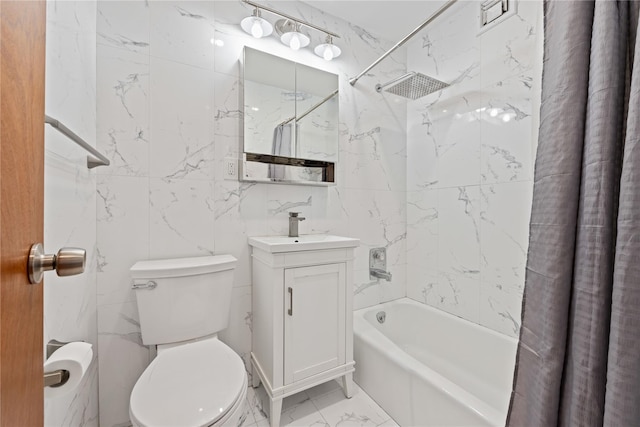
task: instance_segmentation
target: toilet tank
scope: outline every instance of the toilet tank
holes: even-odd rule
[[[148,345],[173,343],[202,337],[216,333],[226,328],[228,324],[234,271],[237,259],[230,255],[218,255],[199,257],[174,259],[139,261],[130,270],[137,301],[143,344]]]

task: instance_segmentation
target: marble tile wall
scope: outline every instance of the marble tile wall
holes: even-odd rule
[[[358,73],[392,45],[363,29],[298,2],[279,1],[270,3],[273,7],[341,34],[342,57],[327,63],[307,49],[294,53],[273,37],[257,40],[242,32],[238,23],[252,11],[238,1],[136,1],[98,1],[97,34],[97,146],[111,158],[112,167],[100,169],[97,181],[97,281],[98,339],[100,346],[100,425],[105,426],[129,426],[128,403],[131,388],[154,354],[141,341],[135,297],[130,288],[129,269],[137,260],[228,253],[238,258],[229,327],[219,335],[247,361],[251,345],[251,270],[247,236],[286,234],[288,211],[300,211],[308,219],[300,225],[301,233],[332,233],[361,238],[356,261],[355,304],[358,308],[405,296],[406,247],[406,101],[377,95],[373,86],[405,72],[406,55],[400,51],[351,88],[347,79]],[[257,184],[223,179],[223,159],[239,157],[242,135],[240,59],[244,45],[340,75],[340,148],[336,187],[317,187]],[[387,246],[393,282],[370,281],[367,268],[369,248]],[[321,42],[321,35],[312,33],[314,43]]]
[[[479,6],[478,2],[461,2],[415,38],[408,47],[407,68],[418,71],[453,84],[448,88],[409,104],[407,130],[407,296],[514,337],[518,337],[526,258],[535,148],[537,136],[542,56],[541,1],[517,1],[517,14],[478,36]]]
[[[48,254],[66,246],[81,247],[87,251],[86,269],[82,275],[61,278],[53,273],[46,273],[44,280],[44,346],[51,339],[62,341],[85,341],[93,344],[94,359],[85,377],[75,392],[56,398],[45,399],[45,426],[98,426],[98,383],[96,285],[96,170],[89,170],[86,166],[87,153],[51,127],[45,125],[45,189],[44,212],[44,247]],[[47,4],[46,41],[46,71],[45,110],[47,114],[59,120],[91,144],[96,145],[96,4],[91,2],[49,0]]]
[[[296,209],[309,219],[300,226],[304,233],[333,233],[358,237],[363,241],[356,260],[355,309],[406,295],[510,335],[517,336],[526,249],[536,131],[541,55],[540,8],[537,2],[520,1],[518,14],[477,38],[473,26],[455,25],[458,20],[476,22],[475,4],[462,2],[455,16],[429,28],[403,53],[391,57],[353,87],[346,82],[390,46],[365,30],[296,2],[277,2],[277,8],[340,32],[343,57],[328,64],[308,51],[293,53],[274,39],[252,40],[236,24],[249,12],[240,2],[138,1],[71,2],[48,1],[46,112],[64,122],[108,154],[112,167],[90,171],[83,167],[85,154],[50,128],[46,132],[45,242],[49,250],[71,244],[88,248],[88,272],[77,278],[48,277],[45,289],[45,339],[84,340],[100,345],[100,421],[102,425],[128,425],[128,397],[134,383],[153,356],[153,351],[142,345],[134,294],[129,289],[128,268],[139,259],[231,253],[240,260],[236,273],[230,325],[220,336],[246,359],[251,345],[251,281],[247,235],[285,234],[287,211]],[[327,188],[269,185],[223,180],[222,163],[225,157],[238,157],[242,133],[239,58],[244,45],[340,74],[340,155],[337,186]],[[47,425],[96,425],[98,414],[98,360],[75,396],[45,403]],[[401,74],[408,67],[455,83],[451,88],[414,102],[375,93],[372,86]],[[367,267],[369,248],[387,246],[393,282],[369,281]]]

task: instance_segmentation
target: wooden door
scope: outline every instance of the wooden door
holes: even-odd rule
[[[289,384],[328,370],[345,363],[345,292],[346,280],[344,263],[285,269],[285,306],[284,339],[284,385]]]
[[[43,299],[42,284],[30,285],[26,273],[28,251],[31,244],[43,241],[44,153],[44,123],[45,39],[46,10],[44,1],[14,1],[0,0],[0,426],[42,426],[44,421],[43,382]]]

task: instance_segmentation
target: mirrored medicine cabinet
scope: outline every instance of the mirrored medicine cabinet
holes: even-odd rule
[[[335,183],[335,166],[338,159],[339,119],[338,75],[301,64],[250,48],[245,46],[243,58],[243,77],[244,133],[240,179],[245,181],[315,185],[330,185]]]

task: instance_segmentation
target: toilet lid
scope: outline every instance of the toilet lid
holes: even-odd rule
[[[244,386],[245,372],[243,362],[237,354],[223,343],[216,339],[182,345],[162,351],[151,363],[138,380],[132,392],[130,402],[130,414],[134,423],[143,426],[170,426],[199,427],[211,425],[228,412],[241,394]]]

